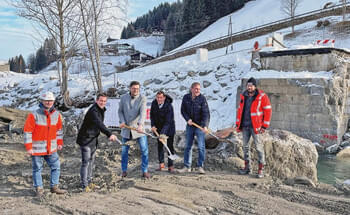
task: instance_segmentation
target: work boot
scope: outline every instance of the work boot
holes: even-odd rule
[[[50,193],[54,193],[59,195],[64,194],[67,192],[63,190],[62,190],[57,186],[59,185],[54,185],[56,186],[51,187],[50,191],[52,192]]]
[[[146,172],[144,172],[142,176],[143,178],[148,179],[151,177],[150,173]]]
[[[41,187],[36,187],[36,189],[35,193],[37,197],[39,197],[43,196],[44,192],[44,189]]]
[[[242,175],[246,175],[251,173],[250,166],[249,165],[249,161],[245,161],[245,167],[242,169],[240,169],[239,174]]]
[[[126,171],[121,173],[123,174],[121,175],[123,178],[127,176],[127,172]]]
[[[100,189],[101,188],[97,185],[93,183],[89,183],[88,187],[92,190],[96,189]]]
[[[178,173],[187,173],[191,172],[191,168],[189,168],[185,166],[181,169],[177,170]]]
[[[165,167],[164,163],[160,163],[159,166],[160,167],[155,170],[157,171],[162,171]]]
[[[168,172],[171,173],[175,173],[174,167],[173,166],[169,166],[168,168]]]
[[[82,187],[81,193],[82,192],[88,193],[92,191],[89,186],[85,186],[87,187]]]
[[[259,167],[258,171],[257,178],[263,178],[264,177],[263,170],[264,165],[260,163],[259,162]]]

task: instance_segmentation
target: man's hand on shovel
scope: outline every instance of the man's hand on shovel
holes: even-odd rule
[[[166,136],[162,134],[160,136],[159,133],[155,130],[154,132],[159,139],[159,140],[164,146],[167,150],[169,155],[169,157],[171,160],[175,160],[179,158],[178,155],[174,154],[172,154],[168,146],[167,145],[167,140]]]
[[[208,129],[207,128],[207,133],[205,134],[208,134],[212,136],[218,140],[221,141],[223,140],[228,142],[233,143],[229,140],[225,139],[219,137],[214,134],[213,133],[213,132]],[[197,124],[193,122],[192,121],[192,125],[202,130],[202,131],[205,129],[203,128]]]

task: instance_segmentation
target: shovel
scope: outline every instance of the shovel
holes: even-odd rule
[[[159,139],[163,144],[167,150],[169,154],[169,158],[172,160],[175,160],[179,158],[176,154],[172,154],[170,150],[167,146],[162,140],[163,139]],[[141,132],[144,134],[151,137],[152,138],[158,139],[159,138],[159,134],[157,133],[156,132],[157,136],[157,137],[151,134],[145,132]],[[128,129],[137,131],[137,129],[136,128],[125,125],[125,128],[129,128]]]
[[[151,134],[145,132],[141,132],[141,133],[146,135],[152,138],[157,139],[159,138]],[[138,131],[136,128],[128,126],[129,125],[125,125],[125,128],[139,132]]]
[[[220,138],[212,133],[212,131],[208,129],[208,134],[212,136],[218,140],[221,141],[223,140],[233,144],[235,144],[231,141],[226,139]],[[192,125],[202,130],[203,130],[203,128],[197,124],[193,122],[192,121]]]
[[[164,146],[167,150],[169,154],[169,159],[174,160],[178,159],[179,157],[178,155],[174,154],[173,155],[167,145],[162,138],[159,138],[159,133],[156,131],[154,131],[154,132],[159,139],[159,140]]]

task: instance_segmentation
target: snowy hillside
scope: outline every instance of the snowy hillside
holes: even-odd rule
[[[241,84],[241,79],[253,76],[258,78],[285,77],[317,77],[327,79],[331,78],[332,72],[321,72],[317,73],[303,72],[298,72],[258,71],[250,71],[251,50],[255,41],[264,44],[268,34],[249,40],[243,41],[233,44],[233,50],[226,55],[226,48],[209,51],[209,60],[205,62],[199,62],[196,55],[187,56],[170,61],[135,69],[122,73],[114,74],[114,66],[121,64],[127,60],[119,57],[102,58],[103,70],[103,87],[107,89],[116,85],[119,91],[125,91],[131,80],[138,80],[141,84],[141,93],[147,96],[150,100],[154,98],[156,91],[162,89],[174,96],[175,100],[181,100],[183,95],[187,93],[192,82],[197,81],[201,83],[202,87],[201,92],[207,97],[211,113],[210,128],[214,130],[230,126],[234,123],[235,115],[237,87]],[[57,72],[53,66],[42,73],[35,75],[18,74],[11,72],[0,72],[0,105],[13,105],[22,109],[35,109],[38,93],[43,90],[51,90],[58,94],[59,90],[57,85],[58,77]],[[311,21],[295,27],[297,37],[286,37],[284,43],[289,47],[313,47],[315,40],[325,38],[336,38],[335,47],[350,49],[350,39],[349,34],[344,34],[334,29],[341,17],[327,17],[331,22],[330,26],[323,28],[315,28],[317,21]],[[83,59],[75,58],[71,66],[68,85],[71,97],[92,96],[93,86],[86,68],[81,70]],[[208,32],[208,28],[215,29],[227,28],[227,23],[218,21],[207,28],[207,39],[203,33],[197,36],[206,40],[210,39],[212,32]],[[249,7],[256,8],[261,4],[262,0],[249,2]],[[265,14],[265,20],[271,20],[275,18],[271,8],[271,13],[260,13]],[[247,11],[246,17],[254,17],[257,10]],[[287,36],[290,32],[290,28],[279,31]],[[322,1],[307,0],[317,5]],[[272,0],[263,1],[272,3]]]
[[[209,40],[228,35],[228,28],[230,16],[232,21],[232,32],[238,32],[250,28],[276,21],[289,17],[286,14],[282,12],[280,4],[281,0],[256,0],[247,2],[245,6],[241,9],[218,20],[200,33],[187,42],[181,46],[175,49],[176,50],[184,48]],[[303,0],[300,4],[296,10],[296,14],[302,14],[310,11],[322,9],[327,2],[331,2],[340,3],[336,0]]]

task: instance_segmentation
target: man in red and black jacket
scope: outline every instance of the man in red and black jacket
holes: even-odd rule
[[[259,165],[258,173],[257,177],[260,178],[264,177],[263,172],[263,168],[265,164],[265,159],[264,146],[259,139],[259,134],[263,134],[270,124],[272,108],[271,110],[271,104],[267,95],[263,91],[256,88],[256,80],[252,77],[247,81],[246,90],[240,96],[240,102],[239,106],[237,110],[236,118],[236,127],[238,132],[243,131],[243,146],[245,165],[244,169],[240,170],[240,174],[250,174],[251,171],[250,166],[250,148],[249,141],[251,136],[253,136],[255,146],[258,153]]]

